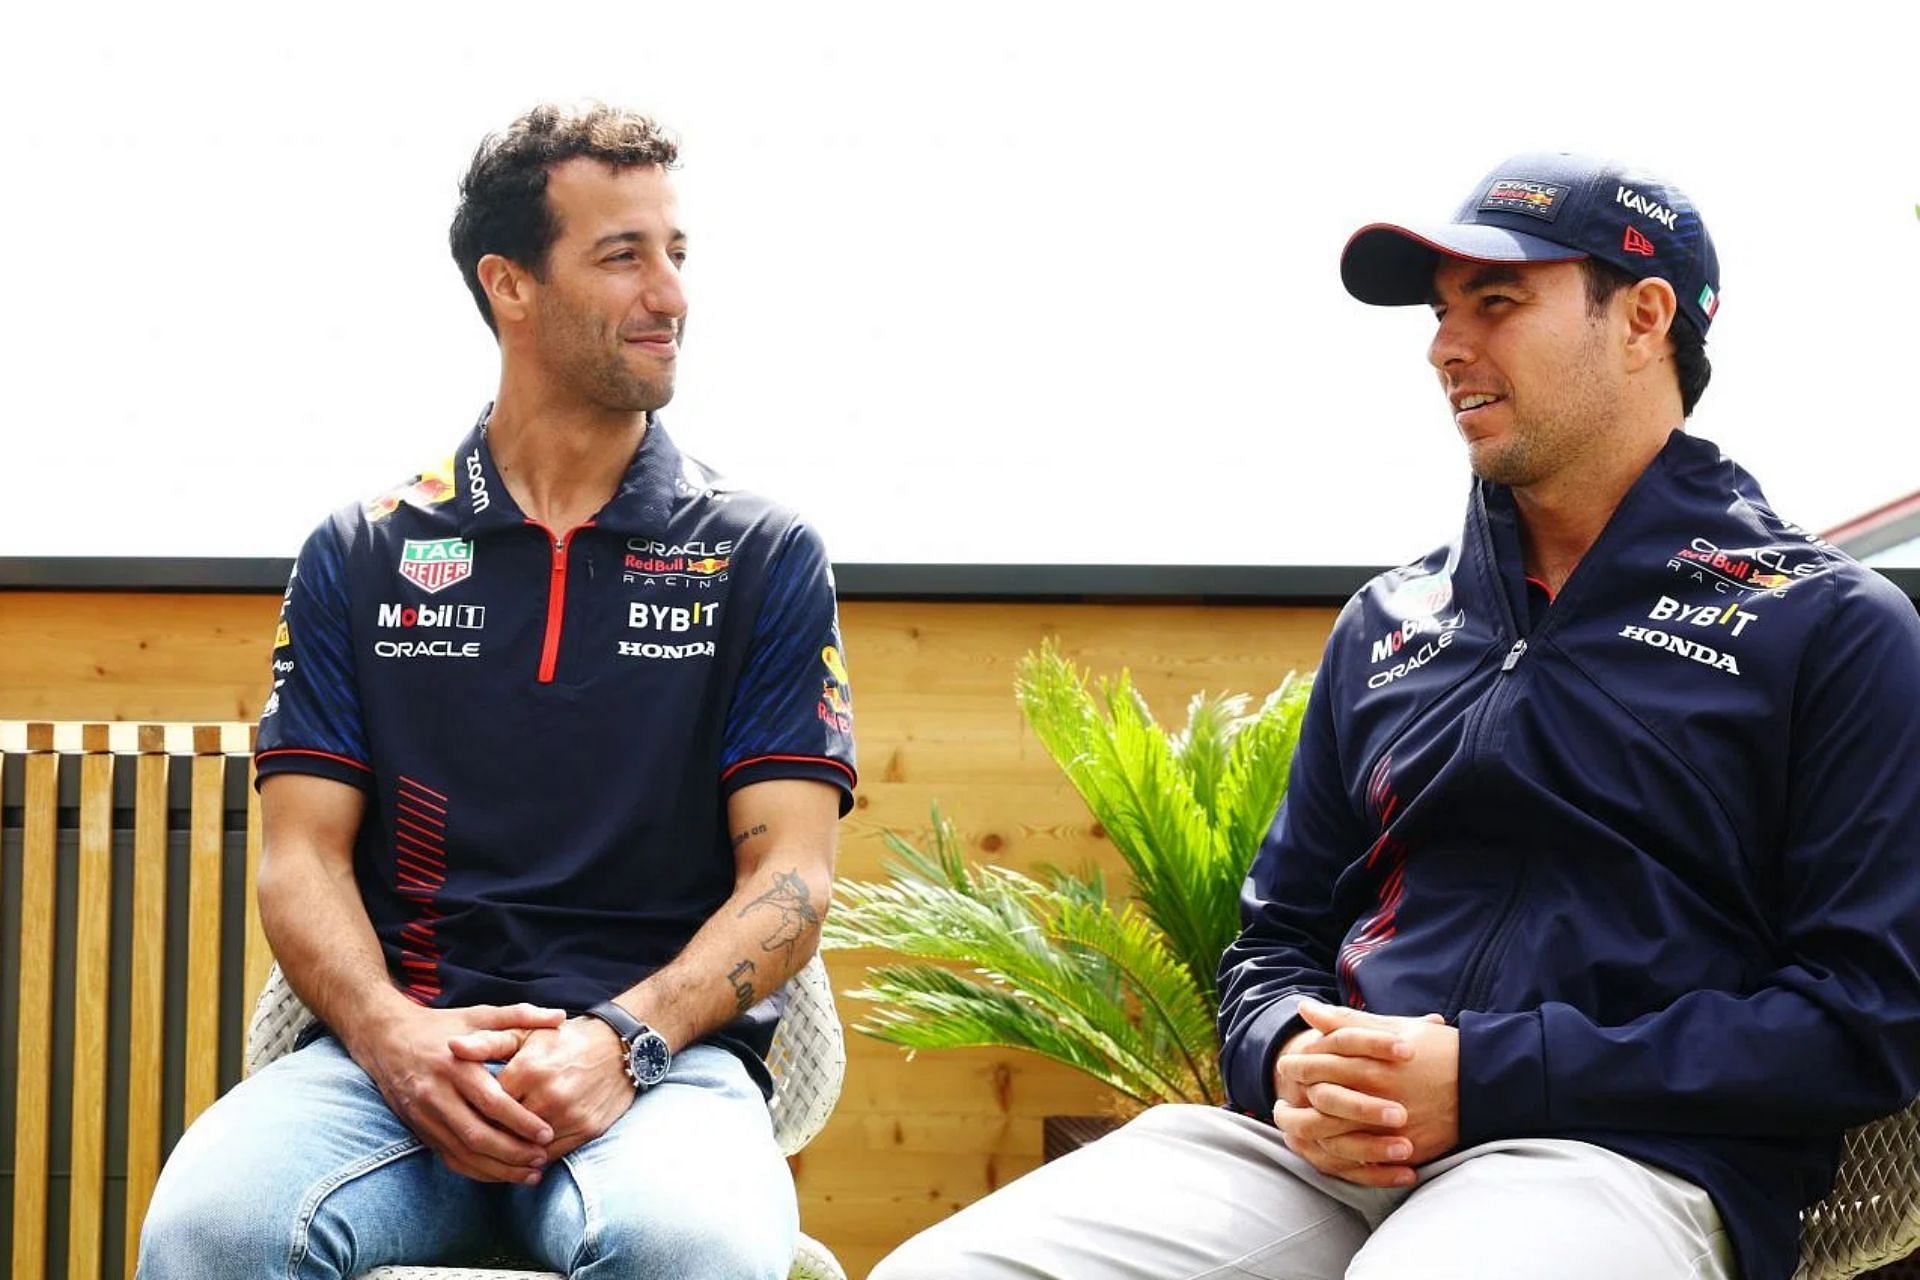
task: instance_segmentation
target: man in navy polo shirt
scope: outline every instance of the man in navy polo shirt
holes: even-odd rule
[[[872,1280],[1166,1280],[1239,1276],[1297,1280],[1786,1280],[1797,1262],[1797,1211],[1828,1191],[1843,1130],[1905,1105],[1920,1088],[1920,619],[1890,583],[1774,513],[1753,478],[1683,426],[1709,378],[1704,341],[1719,305],[1719,263],[1697,209],[1669,183],[1577,156],[1521,155],[1487,174],[1448,224],[1362,228],[1341,260],[1346,288],[1369,304],[1431,306],[1437,325],[1428,353],[1476,476],[1459,537],[1364,586],[1336,620],[1303,722],[1286,798],[1242,891],[1244,930],[1221,964],[1222,1073],[1233,1109],[1167,1105],[928,1230],[875,1269]]]
[[[686,305],[680,275],[687,247],[669,174],[677,149],[647,118],[601,107],[575,114],[543,106],[482,145],[463,183],[452,252],[503,353],[499,394],[446,463],[325,522],[305,544],[285,598],[257,757],[264,822],[261,918],[290,983],[320,1017],[323,1033],[219,1100],[183,1137],[160,1179],[141,1244],[142,1277],[353,1276],[384,1264],[453,1262],[504,1247],[569,1276],[786,1276],[798,1227],[793,1185],[770,1132],[765,1064],[783,982],[811,956],[830,890],[836,826],[855,785],[848,683],[828,562],[819,537],[790,511],[729,485],[676,448],[656,413],[670,399]]]

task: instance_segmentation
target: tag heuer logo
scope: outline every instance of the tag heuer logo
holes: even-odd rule
[[[398,568],[401,575],[428,593],[434,593],[469,578],[473,571],[473,551],[471,542],[465,539],[451,538],[438,540],[406,540]]]

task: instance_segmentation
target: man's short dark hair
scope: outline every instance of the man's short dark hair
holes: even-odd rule
[[[495,253],[525,267],[538,279],[544,278],[547,254],[561,229],[546,197],[547,178],[554,165],[580,156],[600,160],[617,169],[653,165],[671,169],[678,160],[678,145],[651,117],[599,104],[576,110],[543,103],[514,121],[504,132],[484,138],[460,184],[460,200],[450,231],[451,252],[487,326],[497,334],[497,324],[476,270],[479,260]]]
[[[1710,361],[1704,349],[1705,337],[1684,314],[1676,313],[1669,334],[1673,347],[1674,364],[1682,400],[1683,416],[1691,416],[1695,405],[1709,383],[1711,372]],[[1638,282],[1636,277],[1609,263],[1590,257],[1580,261],[1585,272],[1587,296],[1590,314],[1598,315],[1618,292]]]

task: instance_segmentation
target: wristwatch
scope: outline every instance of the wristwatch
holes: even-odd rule
[[[624,1070],[638,1092],[643,1092],[661,1082],[668,1074],[672,1056],[667,1042],[659,1033],[640,1021],[618,1004],[610,1000],[586,1010],[587,1015],[598,1018],[612,1028],[621,1041],[625,1052]]]

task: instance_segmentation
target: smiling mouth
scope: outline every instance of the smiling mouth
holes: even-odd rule
[[[677,355],[677,341],[673,334],[653,334],[635,338],[624,339],[626,343],[661,358],[671,358]]]
[[[1489,393],[1475,393],[1460,397],[1453,403],[1456,425],[1467,426],[1487,409],[1505,403],[1505,397]]]

